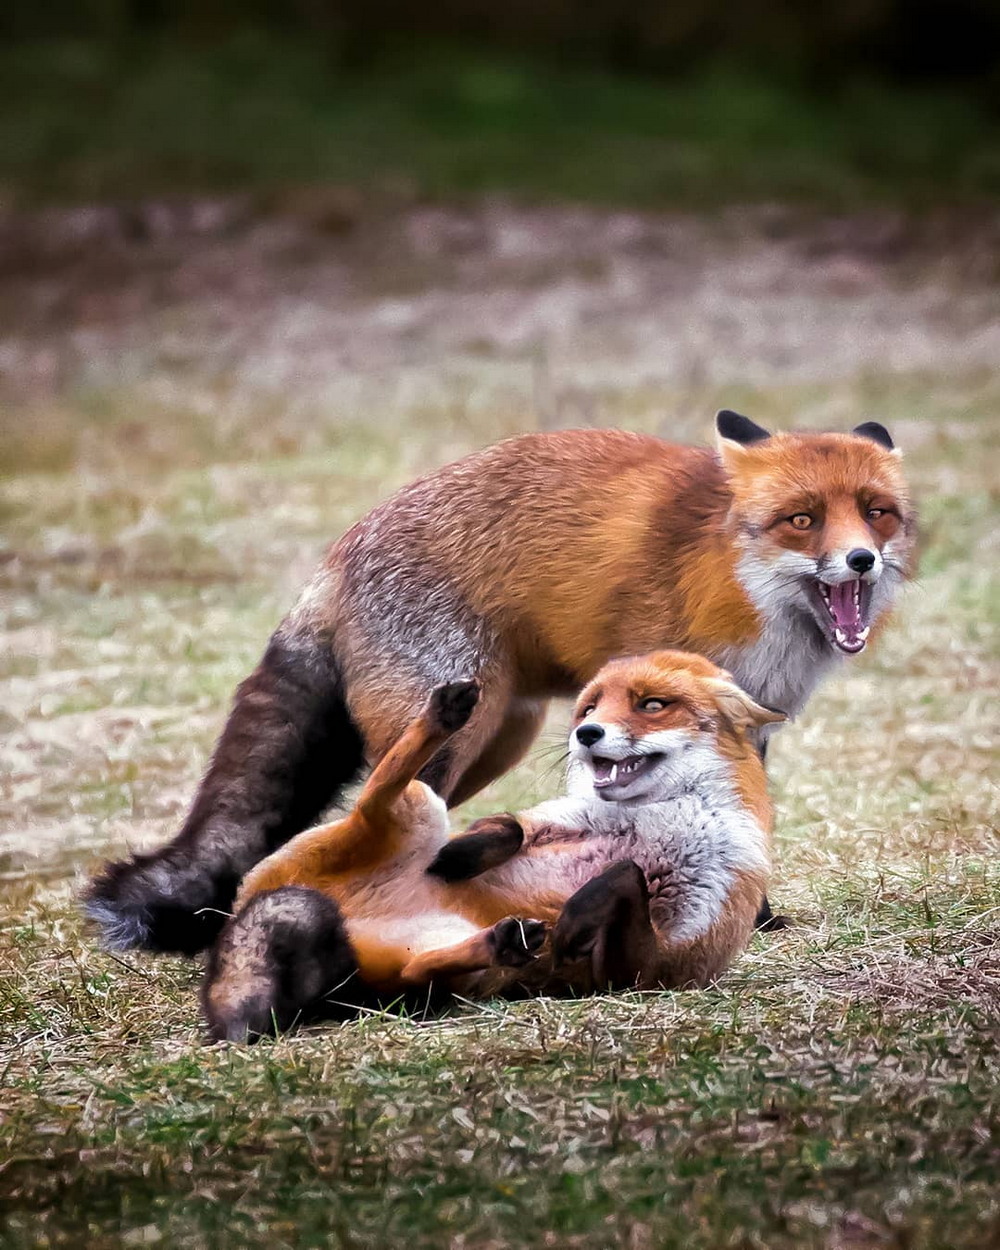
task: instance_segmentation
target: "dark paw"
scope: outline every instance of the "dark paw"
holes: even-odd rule
[[[464,726],[468,721],[479,700],[480,694],[480,687],[478,682],[470,680],[448,684],[435,689],[430,698],[429,714],[436,725],[446,732],[453,733]]]
[[[513,967],[521,967],[531,961],[539,951],[544,942],[547,930],[546,924],[540,920],[509,917],[493,925],[492,940],[496,962],[502,966]]]
[[[755,928],[762,932],[775,932],[789,928],[792,922],[788,916],[773,913],[768,898],[765,896],[755,922]]]
[[[438,853],[427,869],[428,873],[450,882],[471,879],[490,869],[504,864],[520,850],[524,840],[523,828],[513,815],[502,814],[477,820],[463,833],[450,840]]]
[[[573,962],[589,957],[630,907],[648,908],[648,889],[643,871],[632,861],[625,860],[616,863],[576,891],[565,904],[553,931],[553,956],[556,964]]]

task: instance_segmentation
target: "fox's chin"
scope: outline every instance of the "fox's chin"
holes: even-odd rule
[[[651,789],[645,785],[629,784],[612,787],[602,787],[594,786],[594,795],[603,802],[632,803],[641,802],[647,798]]]

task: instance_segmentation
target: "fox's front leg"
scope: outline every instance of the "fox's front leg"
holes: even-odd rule
[[[524,829],[516,817],[508,813],[483,818],[474,822],[462,833],[450,839],[439,851],[427,869],[428,873],[447,882],[455,882],[469,880],[487,871],[504,865],[521,850],[525,839]]]
[[[586,882],[614,861],[620,853],[613,840],[601,837],[580,837],[578,831],[546,829],[548,834],[562,839],[534,846],[532,826],[524,827],[525,845],[513,854],[508,853],[521,834],[514,827],[514,818],[500,817],[504,824],[494,831],[482,830],[468,836],[483,841],[474,843],[467,857],[461,851],[452,860],[448,855],[451,843],[444,847],[428,871],[442,876],[442,869],[455,872],[449,887],[455,905],[485,925],[507,916],[538,917],[550,922],[555,921],[567,900]],[[459,869],[467,870],[468,880],[456,879]],[[486,859],[492,859],[497,866],[488,866]]]

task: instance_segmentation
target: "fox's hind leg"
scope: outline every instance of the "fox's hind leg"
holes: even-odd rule
[[[211,1036],[216,1040],[247,1041],[288,1028],[305,1016],[335,1013],[323,1007],[323,997],[336,991],[345,1000],[356,992],[357,963],[336,903],[316,890],[300,887],[288,887],[256,895],[242,912],[227,924],[210,954],[200,996]]]
[[[262,892],[296,884],[324,890],[332,878],[347,872],[365,871],[397,853],[412,832],[413,798],[404,799],[405,792],[425,763],[446,740],[467,722],[478,700],[478,683],[467,681],[441,686],[432,693],[422,714],[410,724],[372,772],[360,794],[355,809],[345,818],[305,831],[254,868],[242,882],[236,904],[242,908],[248,899]],[[445,826],[443,807],[440,819]]]
[[[356,811],[371,825],[376,825],[390,815],[394,804],[409,783],[415,779],[444,744],[468,723],[480,699],[479,682],[468,680],[439,686],[432,692],[422,713],[379,761],[359,795]]]
[[[592,991],[650,987],[658,983],[662,949],[650,916],[648,887],[642,870],[632,860],[620,860],[581,887],[567,901],[554,928],[552,942],[553,962],[557,973],[563,973],[565,965],[583,964],[581,977],[570,972],[567,979],[579,989]]]

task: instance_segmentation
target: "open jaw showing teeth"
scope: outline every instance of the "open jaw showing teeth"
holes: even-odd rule
[[[646,769],[655,757],[650,755],[639,755],[616,761],[592,756],[591,763],[594,773],[594,786],[599,789],[614,785],[628,780]]]
[[[822,603],[832,626],[833,640],[841,651],[851,654],[857,653],[864,649],[871,628],[866,619],[871,589],[857,578],[838,584],[828,584],[819,580],[815,583]]]

